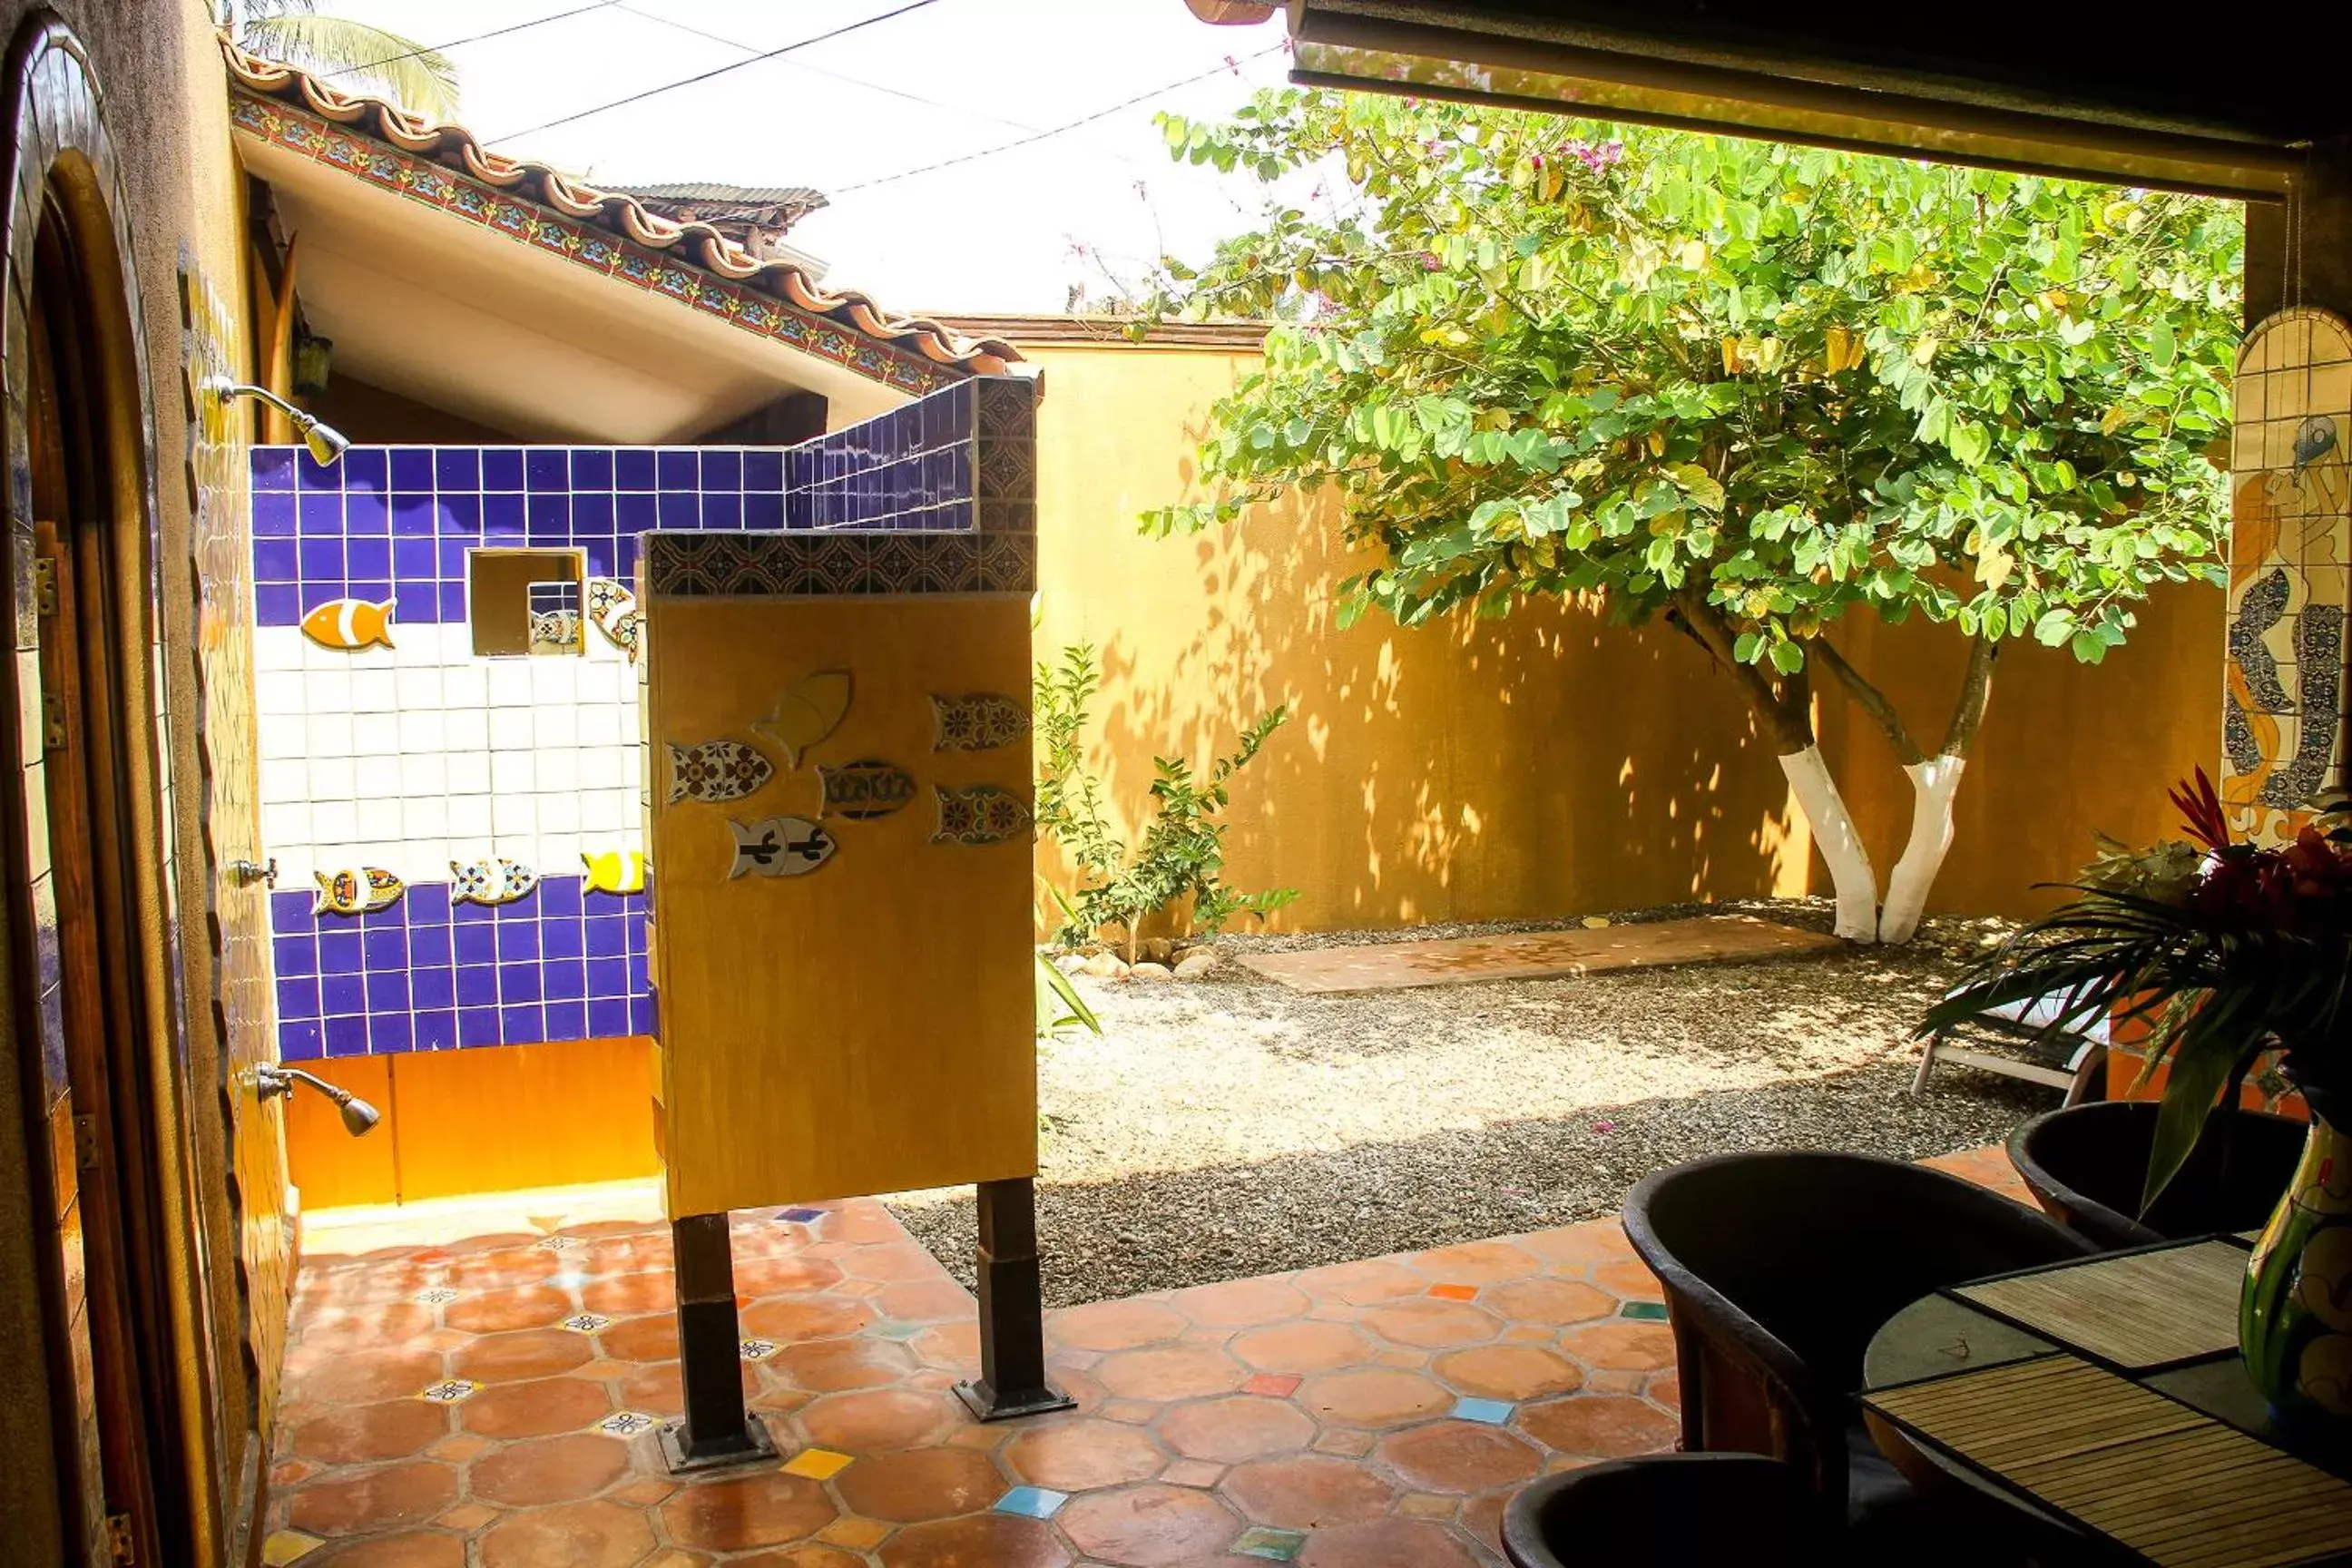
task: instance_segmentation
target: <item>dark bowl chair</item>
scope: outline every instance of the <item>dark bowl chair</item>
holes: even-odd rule
[[[1514,1568],[1812,1568],[1822,1558],[1809,1533],[1811,1514],[1793,1470],[1778,1460],[1748,1454],[1680,1453],[1601,1462],[1537,1481],[1519,1491],[1507,1505],[1501,1526],[1505,1554]]]
[[[1861,1155],[1822,1152],[1779,1152],[1717,1156],[1656,1173],[1636,1184],[1625,1205],[1624,1226],[1632,1243],[1664,1287],[1677,1352],[1685,1451],[1766,1454],[1789,1463],[1815,1511],[1817,1530],[1842,1536],[1847,1561],[1937,1562],[1942,1518],[1874,1448],[1853,1395],[1863,1384],[1864,1352],[1874,1333],[1906,1305],[1939,1289],[1973,1279],[2093,1254],[2093,1244],[2031,1209],[1959,1178],[1919,1165]],[[1958,1560],[1991,1562],[1992,1556],[1973,1552]]]
[[[2149,1101],[2115,1101],[2075,1106],[2034,1116],[2020,1125],[2008,1142],[2011,1161],[2046,1214],[2105,1247],[2126,1247],[2208,1234],[2250,1230],[2264,1225],[2283,1197],[2304,1148],[2308,1123],[2246,1109],[2215,1112],[2188,1161],[2145,1215],[2139,1207],[2157,1123],[2158,1105]]]

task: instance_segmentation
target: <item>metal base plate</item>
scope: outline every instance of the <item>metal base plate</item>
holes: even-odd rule
[[[954,1384],[952,1393],[980,1422],[1002,1421],[1076,1408],[1075,1400],[1048,1386],[1024,1396],[1007,1398],[972,1379]]]
[[[691,1457],[686,1450],[685,1426],[683,1419],[665,1422],[658,1430],[658,1440],[665,1468],[673,1475],[701,1472],[758,1462],[772,1462],[779,1457],[776,1446],[758,1414],[746,1412],[744,1422],[749,1443]]]

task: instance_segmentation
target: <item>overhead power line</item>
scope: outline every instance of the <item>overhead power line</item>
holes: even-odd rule
[[[611,100],[490,140],[508,141],[583,120],[678,89],[696,85],[905,15],[936,4],[939,0],[913,0],[908,4],[751,57]]]
[[[1030,145],[1087,125],[1181,88],[1238,68],[1242,65],[1281,51],[1287,46],[1281,44],[1147,91],[1072,121],[1019,139],[908,170],[839,187],[830,194],[844,195],[949,168]]]
[[[597,0],[591,4],[433,46],[424,46],[393,57],[311,74],[328,79],[371,71],[426,55],[441,53],[471,44],[506,36],[621,5],[622,0]]]

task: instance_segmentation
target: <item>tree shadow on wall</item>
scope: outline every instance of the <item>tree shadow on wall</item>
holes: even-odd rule
[[[1339,499],[1329,491],[1257,509],[1232,526],[1154,542],[1136,536],[1133,513],[1093,521],[1083,575],[1096,597],[1075,616],[1048,592],[1040,657],[1057,657],[1066,620],[1091,626],[1105,674],[1089,751],[1118,809],[1140,832],[1156,753],[1207,763],[1255,716],[1281,704],[1292,719],[1234,784],[1226,871],[1236,887],[1295,886],[1304,896],[1273,923],[1291,929],[1546,916],[1802,889],[1808,839],[1791,834],[1785,782],[1726,674],[1669,627],[1610,625],[1597,605],[1530,602],[1498,622],[1459,615],[1410,628],[1374,610],[1345,631],[1338,626],[1337,588],[1372,559],[1340,543]],[[1206,429],[1196,422],[1161,479],[1149,469],[1130,481],[1138,508],[1202,496],[1191,452]]]

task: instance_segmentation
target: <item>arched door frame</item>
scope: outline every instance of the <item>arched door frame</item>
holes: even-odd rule
[[[19,27],[3,71],[7,252],[0,268],[0,358],[6,374],[0,425],[6,458],[0,534],[0,610],[11,633],[0,732],[15,739],[21,775],[5,793],[22,808],[17,821],[2,823],[0,950],[6,956],[8,1002],[0,1022],[13,1036],[39,1287],[54,1472],[66,1534],[102,1563],[108,1556],[89,1323],[78,1308],[81,1245],[73,1199],[80,1182],[66,1060],[38,650],[44,584],[36,541],[37,521],[96,528],[116,590],[89,636],[108,636],[120,692],[112,731],[120,791],[129,966],[139,994],[137,1083],[154,1142],[150,1198],[156,1216],[166,1364],[137,1369],[160,1387],[175,1438],[167,1494],[181,1499],[186,1517],[156,1520],[167,1559],[216,1564],[220,1552],[215,1370],[211,1363],[209,1277],[195,1213],[184,1016],[176,946],[181,931],[169,868],[173,849],[161,659],[160,544],[152,404],[127,200],[99,85],[86,49],[62,21],[37,12]],[[101,517],[36,519],[31,475],[30,341],[42,226],[62,223],[75,259],[87,368],[85,411],[99,473]]]

